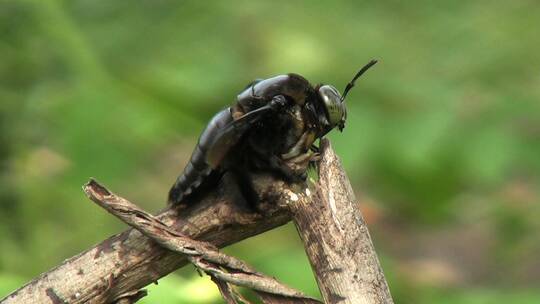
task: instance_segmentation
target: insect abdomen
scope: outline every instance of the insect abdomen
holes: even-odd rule
[[[216,114],[211,120],[201,135],[188,163],[169,192],[169,196],[168,200],[170,204],[177,204],[181,202],[183,198],[191,194],[202,185],[209,176],[218,169],[218,164],[213,163],[209,158],[209,154],[219,154],[219,148],[214,145],[216,139],[222,131],[223,127],[233,120],[229,107]]]

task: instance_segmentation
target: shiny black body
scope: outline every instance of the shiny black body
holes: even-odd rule
[[[205,186],[213,186],[225,172],[229,172],[236,181],[242,194],[251,205],[257,202],[257,195],[252,188],[249,172],[259,171],[272,172],[288,181],[305,181],[307,168],[318,156],[317,149],[314,142],[336,127],[342,131],[347,116],[344,99],[356,80],[377,61],[372,60],[359,71],[347,85],[343,97],[332,85],[321,85],[313,86],[302,76],[295,74],[289,74],[252,82],[237,97],[236,104],[216,114],[201,135],[189,162],[169,192],[169,204],[188,204],[188,198]]]
[[[254,82],[238,95],[236,104],[217,113],[211,120],[201,135],[188,164],[171,189],[169,195],[169,203],[175,204],[181,202],[185,196],[189,196],[205,183],[215,182],[226,170],[234,173],[244,189],[249,180],[245,173],[250,170],[262,170],[274,172],[291,181],[305,180],[308,164],[315,155],[311,148],[316,139],[330,131],[320,124],[320,116],[325,116],[324,109],[314,100],[318,98],[316,90],[305,78],[296,74],[288,74]]]

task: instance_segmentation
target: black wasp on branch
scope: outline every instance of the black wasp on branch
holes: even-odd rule
[[[251,204],[257,203],[257,196],[253,189],[249,172],[261,171],[272,172],[290,182],[298,182],[306,179],[309,164],[318,158],[318,149],[314,142],[336,127],[342,132],[347,116],[345,98],[357,79],[378,61],[373,60],[359,70],[347,85],[342,96],[334,86],[319,84],[313,87],[304,77],[292,73],[250,83],[238,96],[235,104],[217,113],[211,120],[201,135],[189,162],[170,190],[168,200],[170,204],[186,204],[185,199],[203,189],[214,186],[226,172],[232,175],[244,197]]]

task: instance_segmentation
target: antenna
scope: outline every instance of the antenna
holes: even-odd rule
[[[358,72],[354,77],[347,85],[342,96],[341,101],[342,102],[344,101],[348,93],[354,86],[356,80],[370,68],[378,62],[377,60],[371,60],[371,61],[361,68]]]

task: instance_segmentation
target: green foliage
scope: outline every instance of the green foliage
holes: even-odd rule
[[[212,114],[233,102],[237,93],[252,79],[290,72],[299,73],[314,82],[332,83],[341,89],[357,69],[375,57],[381,62],[361,79],[348,97],[349,118],[344,132],[329,135],[357,190],[398,303],[530,303],[539,301],[540,295],[524,288],[540,283],[535,252],[539,251],[540,181],[540,76],[540,36],[537,29],[540,13],[534,0],[437,2],[420,0],[403,2],[313,1],[117,1],[5,0],[0,2],[0,249],[0,297],[31,278],[125,227],[86,200],[79,188],[91,175],[148,210],[162,209],[168,188],[185,164],[198,135]],[[255,267],[313,295],[318,295],[315,282],[293,227],[288,226],[229,248],[228,252],[250,261]],[[207,279],[196,278],[191,270],[184,270],[152,287],[146,303],[220,303]],[[407,271],[410,262],[425,266]],[[199,283],[208,299],[195,292]]]

